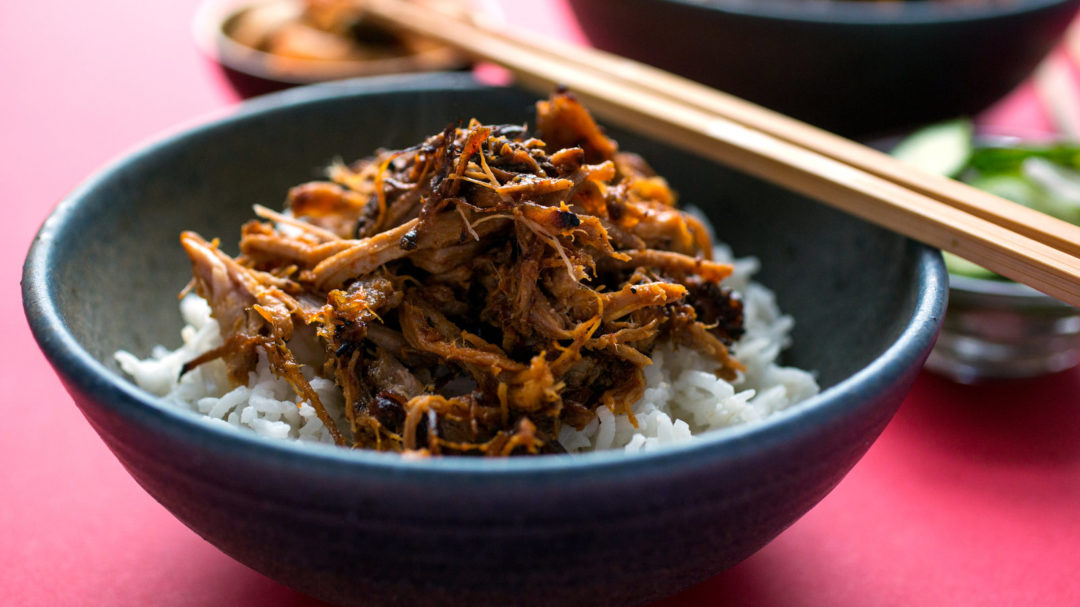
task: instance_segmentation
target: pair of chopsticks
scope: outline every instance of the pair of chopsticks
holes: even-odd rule
[[[917,171],[880,152],[675,75],[604,52],[519,31],[508,31],[504,24],[485,22],[481,16],[444,12],[398,0],[368,0],[363,4],[369,16],[386,24],[427,36],[509,69],[522,85],[545,92],[558,85],[566,86],[604,120],[697,153],[821,201],[866,220],[938,248],[944,249],[1075,306],[1080,304],[1080,228],[949,179]]]

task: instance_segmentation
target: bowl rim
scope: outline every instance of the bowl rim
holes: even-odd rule
[[[938,2],[897,2],[884,6],[877,3],[828,0],[706,0],[654,0],[663,3],[675,4],[687,8],[711,12],[715,11],[752,18],[803,23],[868,26],[922,25],[941,23],[954,23],[998,19],[1055,7],[1059,5],[1080,4],[1080,0],[1021,0],[1003,5],[989,4],[964,4],[957,6],[945,6]]]
[[[999,279],[977,278],[949,273],[950,290],[965,294],[1017,300],[1018,303],[1043,305],[1049,307],[1058,307],[1066,309],[1075,307],[1039,291],[1027,285],[1007,279]]]
[[[684,469],[689,461],[704,467],[708,462],[734,461],[747,454],[778,446],[870,404],[920,364],[934,342],[944,316],[948,282],[940,252],[908,239],[907,246],[914,248],[917,288],[914,308],[895,341],[870,364],[809,399],[763,421],[713,431],[695,441],[630,456],[619,450],[570,455],[508,458],[437,457],[407,461],[396,454],[270,439],[222,424],[209,423],[198,414],[168,405],[93,357],[67,329],[50,293],[57,289],[49,270],[57,253],[54,242],[87,195],[126,164],[229,123],[336,98],[352,99],[389,93],[458,90],[480,91],[502,88],[483,85],[466,73],[400,75],[340,81],[290,89],[245,102],[222,116],[219,111],[185,129],[166,133],[130,150],[100,168],[60,201],[36,234],[24,264],[22,286],[24,310],[35,339],[69,392],[89,395],[112,414],[213,453],[247,458],[287,469],[318,469],[320,473],[360,477],[392,471],[396,480],[421,479],[453,483],[453,479],[524,478],[565,486],[567,482],[584,483],[596,473],[639,478],[645,475],[667,476],[676,461]]]

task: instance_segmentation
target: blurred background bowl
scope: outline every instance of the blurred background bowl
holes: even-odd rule
[[[586,35],[595,46],[681,74],[822,127],[850,136],[878,135],[954,116],[975,114],[997,100],[1030,75],[1063,34],[1080,5],[1080,0],[1018,0],[998,3],[886,2],[807,0],[575,0],[570,3]]]
[[[333,36],[315,28],[296,25],[304,9],[304,0],[205,0],[196,11],[194,29],[196,43],[207,56],[219,64],[232,84],[243,96],[248,97],[293,86],[365,76],[464,69],[471,64],[463,54],[442,44],[407,36],[400,48],[366,48],[362,40],[364,33],[349,32],[341,36]],[[269,52],[263,47],[268,33],[277,30],[280,42],[282,25],[289,25],[289,42],[281,44],[295,51],[287,55]],[[365,34],[379,38],[387,34],[371,27]],[[315,54],[328,55],[317,59]]]
[[[1080,362],[1080,310],[1016,282],[973,278],[949,274],[950,289],[949,304],[940,336],[926,364],[928,369],[963,383],[971,383],[994,379],[1010,379],[1039,376],[1071,368]]]
[[[1080,363],[1080,309],[1055,299],[1032,288],[1003,278],[949,273],[949,302],[941,333],[926,363],[928,369],[958,382],[967,383],[1035,377],[1065,370]],[[979,129],[970,140],[974,147],[1045,145],[1061,142],[1060,136],[1045,132],[1029,131],[1024,133]],[[900,138],[875,141],[874,147],[886,151],[895,148]]]
[[[184,228],[223,238],[229,250],[254,202],[278,207],[290,186],[312,179],[334,158],[357,159],[380,147],[408,146],[456,121],[475,116],[487,122],[520,124],[533,118],[535,96],[513,89],[483,87],[463,74],[371,78],[293,89],[250,102],[231,115],[184,131],[129,154],[97,173],[59,204],[36,238],[23,271],[24,303],[35,338],[87,419],[139,484],[189,527],[238,561],[303,592],[341,604],[633,605],[677,592],[743,560],[788,527],[827,494],[866,451],[894,414],[917,374],[941,324],[946,294],[944,265],[938,252],[780,188],[633,134],[612,129],[622,149],[640,152],[681,194],[713,219],[721,237],[739,254],[759,256],[763,268],[756,278],[775,291],[779,304],[797,323],[783,363],[816,370],[822,393],[762,422],[709,433],[695,442],[633,456],[612,452],[505,459],[454,457],[407,460],[393,454],[272,440],[208,421],[137,388],[116,367],[115,350],[148,353],[154,344],[174,344],[181,324],[175,294],[190,280],[190,264],[176,240]]]

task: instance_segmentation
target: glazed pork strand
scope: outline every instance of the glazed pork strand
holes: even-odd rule
[[[621,152],[570,93],[559,91],[537,105],[537,131],[531,135],[523,126],[470,124],[449,128],[406,150],[386,151],[350,165],[336,164],[328,170],[328,180],[301,185],[288,192],[286,214],[256,206],[257,219],[243,226],[239,256],[233,259],[197,234],[186,232],[181,239],[192,261],[194,290],[208,301],[222,331],[225,345],[187,364],[186,370],[217,357],[225,360],[234,381],[242,382],[262,354],[333,431],[334,422],[306,380],[293,349],[294,336],[313,333],[325,355],[317,374],[333,380],[344,394],[349,432],[332,432],[339,445],[423,454],[517,455],[560,452],[557,434],[564,423],[580,429],[592,420],[598,407],[629,414],[645,388],[644,370],[656,345],[666,341],[693,348],[716,362],[717,376],[732,378],[743,368],[727,349],[743,333],[742,303],[721,282],[733,268],[711,260],[712,242],[702,222],[676,208],[674,193],[639,157]]]

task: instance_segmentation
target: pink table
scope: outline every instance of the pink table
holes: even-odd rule
[[[96,167],[153,134],[238,101],[220,74],[193,48],[189,27],[196,0],[113,2],[6,2],[0,10],[0,137],[0,173],[8,216],[0,225],[5,262],[0,268],[5,343],[0,362],[9,391],[0,442],[0,603],[11,605],[314,605],[312,601],[234,562],[181,525],[134,483],[80,416],[31,339],[23,317],[18,290],[21,264],[34,232],[53,205]],[[661,605],[1080,605],[1080,381],[1080,370],[1041,379],[979,388],[961,387],[924,373],[893,423],[846,479],[811,512],[756,555],[735,568],[666,601]],[[561,0],[531,3],[505,2],[511,19],[529,9],[530,27],[576,38]],[[1023,89],[983,118],[995,124],[1046,128],[1046,120],[1029,89]]]

